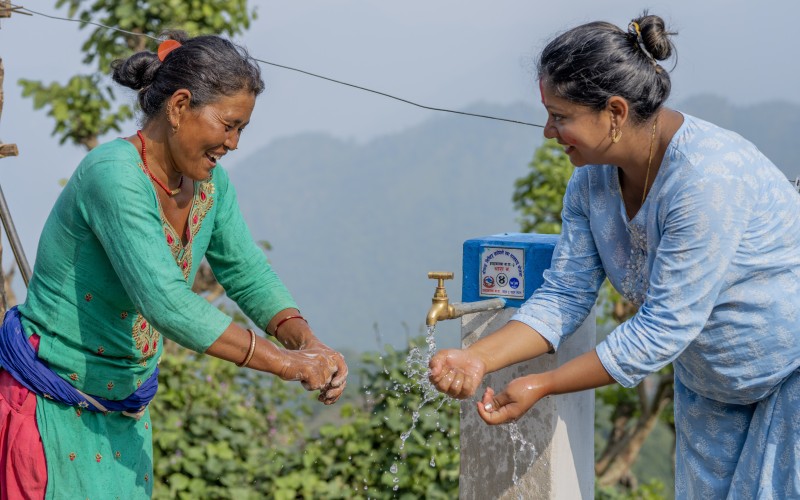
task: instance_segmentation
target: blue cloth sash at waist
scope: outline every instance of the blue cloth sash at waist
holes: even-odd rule
[[[21,384],[34,393],[70,406],[75,406],[98,412],[122,412],[129,416],[139,418],[148,404],[154,397],[158,388],[158,369],[132,394],[122,401],[109,400],[98,396],[87,395],[77,389],[50,369],[45,362],[39,359],[35,350],[29,342],[21,323],[19,313],[16,306],[7,311],[0,332],[0,367],[6,370]]]

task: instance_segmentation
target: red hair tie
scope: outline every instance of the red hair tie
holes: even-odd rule
[[[157,50],[157,54],[160,61],[163,62],[168,54],[176,48],[181,47],[181,43],[176,40],[170,39],[162,41]]]

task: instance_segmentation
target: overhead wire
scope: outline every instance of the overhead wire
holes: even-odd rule
[[[325,76],[301,69],[253,57],[256,62],[296,72],[323,80],[379,95],[388,98],[423,109],[493,120],[528,126],[543,128],[543,125],[518,120],[462,111],[424,105],[413,101],[390,94]],[[36,15],[51,19],[92,25],[106,29],[136,36],[143,36],[159,42],[163,39],[146,33],[139,33],[112,26],[105,25],[94,21],[50,15],[21,6],[11,5],[11,9],[17,12],[30,15]]]
[[[331,78],[316,74],[303,70],[271,62],[256,58],[252,59],[262,63],[302,73],[311,76],[361,90],[373,93],[421,108],[429,110],[445,112],[470,116],[514,123],[524,125],[538,127],[544,126],[527,122],[473,113],[442,108],[433,107],[424,105],[386,93]]]
[[[31,15],[36,15],[56,20],[60,20],[92,25],[111,30],[131,35],[148,37],[156,41],[162,41],[159,38],[145,33],[139,33],[126,30],[116,27],[114,27],[88,20],[75,19],[71,18],[51,15],[35,11],[23,6],[18,6],[11,4],[10,9],[18,12],[19,13]]]

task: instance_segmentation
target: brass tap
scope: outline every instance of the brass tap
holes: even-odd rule
[[[444,284],[444,280],[449,279],[453,279],[454,274],[451,272],[428,272],[428,278],[439,280],[432,300],[432,305],[426,317],[426,326],[434,326],[440,320],[452,319],[454,316],[454,310],[452,305],[450,304]]]
[[[465,302],[450,304],[444,284],[444,279],[453,279],[453,272],[428,272],[428,279],[437,279],[438,283],[432,301],[432,305],[426,317],[426,325],[430,327],[436,325],[437,321],[453,319],[469,314],[502,309],[506,307],[506,299],[502,298],[495,298],[466,303]]]

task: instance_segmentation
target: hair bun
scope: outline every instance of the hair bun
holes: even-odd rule
[[[662,18],[656,15],[649,15],[646,11],[640,17],[632,20],[631,25],[635,24],[639,27],[640,43],[644,46],[642,47],[654,60],[661,61],[668,59],[674,53],[674,47],[669,37],[677,33],[667,31],[665,23]]]
[[[121,85],[138,91],[149,86],[152,82],[157,71],[162,64],[155,53],[147,51],[143,51],[135,54],[128,58],[123,60],[116,60],[111,63],[112,73],[112,79]]]

